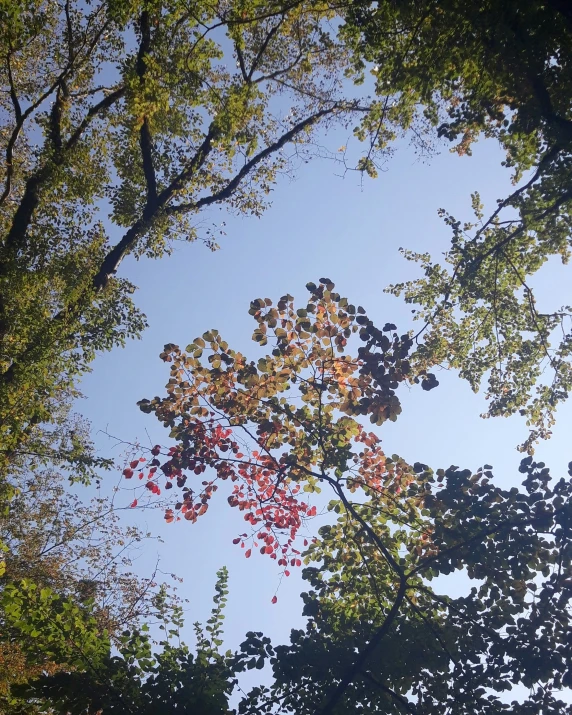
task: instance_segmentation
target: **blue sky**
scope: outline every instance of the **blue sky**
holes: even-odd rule
[[[120,272],[140,287],[135,298],[151,324],[141,340],[97,358],[82,387],[85,397],[78,409],[91,420],[102,452],[119,456],[122,449],[98,431],[105,431],[125,440],[168,444],[167,434],[154,417],[140,413],[136,400],[163,394],[169,367],[158,358],[165,342],[185,345],[209,328],[217,328],[232,347],[256,356],[258,348],[249,340],[254,324],[247,312],[250,300],[259,297],[277,298],[286,292],[305,301],[305,283],[327,275],[351,302],[363,305],[374,320],[395,322],[402,332],[412,327],[410,308],[382,291],[387,284],[415,277],[417,268],[400,257],[399,246],[439,254],[449,246],[450,233],[436,214],[443,206],[459,218],[470,218],[470,193],[478,189],[488,211],[510,191],[510,174],[500,166],[502,155],[495,142],[488,140],[477,145],[471,158],[449,154],[447,144],[428,163],[419,162],[406,143],[401,144],[377,180],[361,180],[354,172],[340,178],[340,168],[331,162],[317,160],[301,167],[295,180],[282,179],[276,187],[271,208],[260,219],[228,216],[224,208],[205,216],[205,223],[226,221],[226,236],[220,240],[221,249],[213,254],[201,244],[178,244],[172,256],[159,261],[126,259]],[[181,592],[189,601],[187,637],[191,640],[190,622],[208,616],[217,568],[226,564],[230,573],[230,595],[226,618],[226,644],[235,647],[247,630],[262,630],[277,643],[287,640],[290,629],[301,624],[299,594],[305,588],[297,573],[279,583],[276,563],[262,557],[244,559],[231,540],[242,530],[241,521],[222,497],[195,526],[185,522],[165,525],[161,513],[129,513],[140,525],[146,524],[165,541],[142,555],[135,567],[143,574],[150,572],[159,554],[161,570],[182,576]],[[386,451],[438,468],[456,464],[472,469],[489,462],[503,484],[518,484],[520,455],[514,447],[526,437],[526,427],[519,418],[483,420],[478,415],[486,409],[486,401],[453,373],[440,373],[440,387],[430,392],[402,389],[403,413],[395,424],[384,425],[379,432]],[[553,439],[536,451],[556,472],[564,472],[572,454],[566,451],[571,409],[562,407]],[[542,299],[559,300],[554,297],[566,284],[562,267],[552,262],[535,281]],[[269,603],[278,586],[278,605]]]

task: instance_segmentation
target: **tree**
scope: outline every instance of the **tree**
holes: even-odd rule
[[[30,472],[26,481],[19,480],[12,488],[12,494],[5,511],[0,518],[0,538],[5,547],[5,570],[0,579],[0,587],[26,580],[78,603],[88,600],[94,601],[94,613],[101,629],[106,629],[112,638],[123,629],[148,617],[155,609],[153,604],[159,589],[157,571],[144,577],[133,572],[132,561],[146,545],[155,540],[151,534],[123,521],[121,516],[126,507],[117,505],[115,496],[108,497],[97,492],[90,500],[83,500],[66,485],[60,474],[49,469]]]
[[[160,650],[153,652],[153,644],[146,626],[125,632],[118,647],[118,654],[111,655],[108,644],[106,651],[75,670],[61,670],[54,674],[46,674],[18,689],[20,697],[26,702],[54,708],[56,712],[96,714],[110,712],[151,714],[158,713],[200,713],[206,715],[230,715],[228,700],[236,682],[234,677],[239,663],[246,659],[241,655],[225,654],[220,653],[223,611],[226,602],[228,573],[223,567],[217,574],[213,611],[205,629],[195,623],[196,641],[196,654],[178,640],[183,617],[180,608],[168,612],[164,604],[158,604],[164,637],[159,644]]]
[[[139,334],[146,322],[132,301],[134,286],[117,272],[126,255],[158,257],[169,252],[173,240],[198,238],[197,215],[221,203],[233,211],[258,215],[264,208],[278,172],[288,171],[304,156],[315,129],[336,122],[359,124],[359,137],[371,139],[366,163],[372,172],[376,156],[406,121],[395,107],[387,117],[376,100],[373,105],[345,95],[340,81],[352,71],[350,59],[329,21],[335,19],[336,7],[320,0],[204,2],[190,4],[182,0],[83,3],[66,0],[46,4],[37,0],[4,3],[0,12],[3,128],[1,132],[4,163],[0,205],[0,435],[7,450],[17,448],[37,423],[49,422],[61,391],[73,391],[77,376],[86,371],[94,355]],[[217,227],[201,235],[209,246],[215,247]],[[380,122],[394,128],[380,133]]]
[[[389,289],[416,307],[416,316],[423,325],[415,337],[421,344],[412,359],[425,367],[442,363],[458,369],[476,391],[483,380],[488,380],[489,416],[519,413],[525,416],[531,432],[521,448],[532,453],[536,440],[549,437],[557,405],[567,398],[572,386],[570,306],[539,307],[535,298],[533,276],[551,257],[567,262],[570,254],[572,123],[572,16],[569,5],[561,0],[463,3],[457,0],[404,2],[356,2],[349,9],[344,36],[364,65],[375,61],[378,92],[390,81],[395,92],[410,93],[412,105],[423,106],[443,137],[457,141],[456,151],[470,153],[471,144],[482,134],[497,139],[506,150],[505,165],[513,169],[514,193],[500,200],[487,219],[478,194],[473,195],[474,221],[460,221],[442,208],[441,213],[452,232],[452,244],[442,266],[427,254],[406,253],[406,258],[420,262],[425,277]],[[392,32],[407,51],[397,56],[386,38]]]
[[[196,239],[195,215],[221,202],[238,211],[259,214],[277,175],[305,152],[312,132],[335,121],[351,122],[368,147],[355,168],[375,175],[377,158],[400,132],[412,129],[419,145],[426,147],[429,127],[451,140],[461,137],[458,150],[466,153],[481,131],[502,141],[518,181],[528,169],[534,173],[485,222],[463,229],[455,219],[450,273],[425,261],[430,281],[394,288],[420,306],[419,317],[428,323],[425,346],[414,358],[424,365],[446,362],[460,369],[475,388],[490,370],[491,414],[523,411],[533,428],[525,449],[549,432],[555,407],[570,391],[568,308],[539,312],[528,279],[551,255],[568,256],[570,111],[570,12],[562,1],[467,5],[456,0],[388,3],[354,2],[339,6],[312,0],[187,5],[180,0],[152,3],[103,1],[88,8],[68,0],[45,5],[32,0],[2,5],[4,187],[0,196],[2,239],[0,250],[0,426],[3,442],[12,450],[39,424],[50,420],[59,391],[70,390],[98,350],[106,350],[141,332],[146,322],[132,301],[133,285],[116,274],[125,255],[163,255],[176,238]],[[344,76],[362,82],[369,68],[376,79],[374,101],[348,99],[340,82]],[[539,378],[546,362],[555,375],[551,386]],[[557,327],[565,337],[551,348]],[[213,232],[203,236],[210,246],[215,241]],[[527,388],[539,382],[536,396]]]
[[[100,629],[95,618],[89,612],[89,608],[57,595],[50,588],[41,588],[26,579],[18,583],[4,586],[0,598],[0,606],[2,625],[2,638],[0,642],[0,704],[3,712],[39,712],[34,708],[28,709],[18,696],[17,691],[19,687],[25,687],[29,681],[42,677],[49,677],[62,670],[91,667],[105,653],[110,644],[106,631]]]
[[[61,612],[69,622],[73,611],[83,623],[86,604],[90,604],[86,638],[91,632],[97,640],[103,632],[110,644],[118,644],[122,630],[135,627],[145,620],[154,622],[158,595],[171,609],[179,602],[171,585],[159,583],[158,570],[145,576],[133,572],[132,561],[152,538],[150,534],[121,520],[121,514],[125,509],[97,490],[90,500],[82,499],[67,482],[69,476],[84,479],[97,465],[90,464],[85,421],[69,417],[67,421],[75,426],[75,434],[52,432],[51,444],[28,443],[26,453],[13,460],[11,474],[0,482],[0,543],[2,547],[0,581],[0,695],[9,702],[13,686],[25,683],[45,672],[54,673],[73,664],[60,648],[55,654],[49,646],[55,636],[50,632],[44,641],[14,626],[14,620],[25,618],[32,632],[45,632],[49,624],[59,623]],[[36,445],[42,452],[30,451]]]
[[[570,477],[563,478],[549,488],[550,476],[544,465],[526,458],[519,469],[525,475],[524,490],[495,487],[491,471],[485,467],[474,473],[454,467],[434,473],[420,464],[404,498],[380,497],[351,505],[366,526],[342,511],[336,524],[320,528],[322,537],[309,548],[304,575],[313,589],[304,596],[306,615],[310,617],[305,631],[293,631],[290,646],[277,647],[273,667],[275,680],[269,697],[281,700],[281,712],[306,713],[496,713],[572,713],[568,689],[572,683],[570,665],[569,566],[565,566],[570,545]],[[407,575],[407,589],[397,612],[393,611],[399,595],[399,574],[389,567],[375,541],[380,538]],[[446,576],[460,569],[465,575],[464,594],[451,598]],[[406,511],[410,497],[415,502],[421,495],[422,509],[415,519]]]
[[[434,472],[422,463],[409,464],[382,451],[377,434],[365,431],[361,417],[378,426],[400,414],[398,384],[408,381],[430,390],[438,384],[431,373],[416,373],[406,357],[413,344],[408,335],[399,336],[393,323],[377,328],[363,310],[338,295],[328,278],[309,285],[309,301],[296,310],[292,296],[283,296],[275,306],[267,299],[254,300],[249,311],[256,323],[253,341],[273,348],[256,362],[231,349],[215,330],[208,331],[184,350],[167,344],[161,358],[171,364],[166,396],[140,402],[141,409],[159,417],[176,443],[170,448],[153,447],[147,468],[141,473],[148,502],[163,489],[179,488],[181,494],[165,512],[167,523],[182,517],[194,523],[205,512],[217,489],[227,487],[229,505],[241,511],[248,529],[234,540],[248,559],[254,547],[276,561],[285,577],[304,560],[312,591],[305,595],[308,630],[293,632],[291,645],[274,648],[257,633],[258,657],[271,662],[276,680],[270,687],[255,688],[241,703],[240,712],[256,715],[275,711],[326,715],[351,712],[418,713],[571,713],[557,693],[572,685],[569,602],[572,595],[572,480],[563,477],[551,488],[549,470],[529,457],[521,463],[525,489],[499,489],[487,464],[476,473],[454,467]],[[327,508],[340,517],[309,544],[304,534],[322,501],[316,495],[326,488],[334,498]],[[449,598],[431,581],[462,569],[468,585],[465,597]],[[501,695],[520,683],[529,689],[508,706]],[[135,476],[130,465],[123,473],[128,481]],[[352,351],[357,337],[362,345]]]

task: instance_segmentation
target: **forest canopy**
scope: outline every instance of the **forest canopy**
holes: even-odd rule
[[[0,1],[0,711],[8,713],[155,713],[340,715],[344,713],[553,715],[571,712],[572,462],[548,467],[534,452],[543,450],[572,386],[570,306],[536,298],[538,276],[569,260],[572,195],[572,11],[564,0],[518,2],[263,0],[50,0]],[[361,303],[364,290],[355,277],[350,298],[341,297],[330,277],[307,283],[307,295],[251,298],[252,347],[205,324],[204,301],[191,279],[175,305],[165,305],[162,267],[181,242],[200,242],[212,250],[234,237],[219,216],[260,218],[278,200],[285,183],[322,161],[366,187],[409,146],[428,164],[440,150],[467,157],[485,142],[496,143],[512,187],[491,206],[476,189],[466,198],[475,218],[457,218],[445,190],[437,208],[447,231],[447,248],[399,239],[413,272],[393,270],[386,291],[408,306],[414,321],[400,326]],[[139,408],[158,441],[141,442],[126,428],[113,451],[102,449],[101,432],[81,415],[81,381],[111,350],[111,366],[129,340],[142,337],[149,321],[141,307],[149,290],[161,309],[179,311],[181,326],[200,326],[200,336],[156,346],[168,384],[155,397],[137,361]],[[489,465],[488,444],[478,445],[480,466],[442,466],[423,463],[420,435],[412,433],[406,457],[392,453],[393,423],[407,425],[409,404],[431,421],[448,370],[488,397],[486,417],[522,417],[518,474],[499,474]],[[228,649],[223,624],[239,554],[265,579],[261,557],[269,559],[277,583],[273,606],[283,579],[300,582],[304,619],[283,643],[257,626]],[[194,601],[182,576],[138,563],[176,528],[186,552],[202,555],[195,534],[203,524],[226,525],[239,524],[216,577],[212,612],[191,634],[185,624]],[[228,325],[239,313],[234,289],[240,281],[258,292],[261,274],[273,275],[275,255],[243,243],[252,268],[230,285],[211,279]],[[330,247],[324,189],[316,183],[305,200],[324,217],[319,251],[280,254],[315,277]],[[132,260],[155,261],[151,282],[136,287]],[[349,235],[336,264],[342,276],[359,242]],[[204,257],[197,248],[189,273],[203,271]],[[443,464],[450,460],[444,423],[440,433]],[[289,227],[266,240],[286,247]],[[386,259],[389,249],[380,243],[378,253],[360,260]],[[403,178],[408,211],[417,208]]]

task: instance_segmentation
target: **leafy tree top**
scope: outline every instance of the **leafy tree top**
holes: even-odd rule
[[[458,370],[476,391],[485,381],[490,404],[487,416],[522,414],[530,431],[520,448],[531,453],[537,440],[550,437],[557,406],[568,398],[572,385],[570,357],[572,311],[567,303],[540,305],[535,296],[534,275],[554,257],[566,264],[570,259],[572,122],[572,15],[569,3],[560,0],[463,3],[457,0],[405,2],[356,2],[349,9],[343,35],[365,70],[368,62],[377,62],[376,83],[379,92],[389,83],[398,91],[412,94],[438,127],[438,134],[456,142],[455,151],[470,153],[472,143],[483,135],[497,139],[507,152],[504,164],[512,169],[516,189],[486,212],[476,192],[472,198],[475,219],[463,220],[446,209],[439,210],[452,232],[451,246],[442,262],[431,259],[429,247],[420,253],[405,252],[406,258],[419,262],[422,274],[418,280],[393,285],[389,290],[414,305],[421,326],[416,336],[419,348],[411,358],[419,367],[440,364]],[[394,52],[391,36],[403,51]]]
[[[377,426],[396,419],[402,408],[395,389],[404,381],[420,383],[425,390],[438,384],[433,374],[414,374],[406,357],[412,344],[408,335],[399,335],[391,323],[378,330],[360,305],[356,308],[336,292],[332,283],[324,278],[319,285],[309,284],[310,298],[303,308],[295,309],[292,296],[283,296],[274,307],[270,300],[253,300],[249,311],[257,324],[252,339],[263,347],[271,340],[273,350],[255,362],[232,350],[216,330],[208,331],[183,350],[174,345],[166,345],[161,357],[171,365],[166,397],[140,401],[141,410],[155,413],[178,442],[161,460],[161,447],[154,447],[150,463],[138,474],[150,499],[175,485],[182,490],[179,499],[164,514],[168,522],[181,517],[193,521],[206,512],[211,498],[225,480],[232,483],[229,505],[239,508],[251,529],[253,544],[285,566],[288,558],[299,565],[294,540],[305,520],[317,512],[310,495],[321,490],[323,483],[337,484],[340,479],[351,489],[376,490],[391,483],[393,490],[409,480],[407,466],[384,456],[377,437],[359,425],[361,415]],[[198,486],[188,479],[205,472],[211,466],[217,475]],[[136,460],[123,472],[127,479],[133,478],[139,465]],[[353,355],[349,350],[354,335],[363,344]],[[236,540],[245,549],[248,534]]]
[[[0,195],[0,435],[8,446],[18,445],[37,422],[50,421],[58,394],[74,387],[77,376],[86,370],[94,355],[139,334],[147,322],[132,302],[133,284],[117,273],[126,255],[159,257],[169,251],[173,240],[198,238],[197,213],[224,203],[231,211],[260,215],[279,173],[293,169],[309,155],[317,127],[351,123],[368,146],[362,169],[374,173],[377,158],[414,117],[405,100],[386,113],[378,100],[359,99],[342,84],[353,71],[348,52],[336,35],[336,7],[320,0],[224,2],[118,2],[103,0],[94,3],[29,1],[4,3],[0,12],[1,151],[4,156]],[[207,244],[214,249],[220,225],[202,235]]]
[[[271,647],[260,635],[248,645],[273,666],[274,680],[270,687],[256,688],[240,704],[241,713],[293,712],[326,715],[345,712],[482,713],[504,712],[550,714],[566,712],[558,691],[571,686],[569,603],[571,599],[572,479],[562,477],[552,485],[548,468],[529,457],[520,464],[525,488],[497,488],[489,464],[474,473],[454,466],[434,472],[426,465],[383,454],[379,438],[361,423],[366,419],[378,426],[400,414],[398,391],[401,382],[419,383],[428,390],[437,384],[432,374],[415,372],[407,357],[413,341],[406,335],[400,336],[392,323],[377,329],[361,307],[349,304],[326,278],[309,286],[310,299],[298,310],[289,294],[278,301],[253,300],[250,311],[256,323],[253,340],[272,349],[256,362],[231,349],[216,331],[210,330],[183,350],[168,344],[161,356],[171,367],[166,396],[140,402],[143,411],[153,413],[171,430],[174,447],[153,447],[151,463],[134,462],[123,471],[127,486],[140,479],[138,500],[151,501],[163,490],[180,489],[180,496],[164,513],[168,523],[183,517],[192,523],[205,513],[217,490],[226,488],[229,505],[242,511],[248,530],[235,539],[249,558],[253,546],[276,561],[285,575],[305,561],[304,575],[313,589],[303,597],[309,622],[306,631],[293,631],[290,646]],[[327,508],[338,518],[312,535],[310,521],[322,502],[314,495],[322,490],[334,497]],[[455,599],[443,592],[444,577],[460,571],[467,584],[467,593]],[[506,705],[506,693],[520,683],[531,691]],[[305,552],[295,543],[307,536]]]

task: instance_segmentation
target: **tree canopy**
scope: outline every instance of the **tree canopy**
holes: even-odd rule
[[[81,610],[68,601],[54,600],[59,607],[54,609],[54,602],[45,590],[38,597],[48,605],[45,613],[37,607],[38,596],[25,584],[23,597],[17,601],[9,591],[9,624],[26,635],[31,632],[35,639],[27,643],[28,657],[51,651],[58,661],[52,672],[45,668],[13,687],[10,698],[6,700],[10,712],[27,713],[58,712],[95,715],[104,712],[137,713],[203,713],[207,715],[229,714],[228,697],[234,686],[233,676],[244,658],[230,653],[220,654],[223,612],[226,600],[227,571],[223,568],[217,574],[213,611],[205,628],[195,623],[197,641],[195,654],[180,640],[180,629],[183,624],[181,607],[168,608],[165,601],[159,598],[155,602],[155,615],[162,623],[163,639],[155,644],[150,636],[148,626],[125,630],[116,643],[115,654],[105,633],[97,632],[96,621],[90,613],[92,605],[89,601]],[[13,608],[15,599],[21,608]],[[69,641],[69,631],[73,633],[73,641]]]
[[[375,176],[379,158],[399,134],[408,132],[422,151],[429,151],[431,132],[458,142],[456,149],[463,154],[481,134],[500,140],[519,186],[486,220],[475,195],[476,222],[459,221],[443,212],[454,233],[447,268],[434,265],[428,255],[407,256],[419,260],[428,277],[393,290],[419,306],[418,317],[427,324],[418,360],[426,365],[446,363],[460,370],[476,388],[490,372],[491,415],[522,411],[532,428],[525,449],[549,434],[555,407],[570,391],[568,307],[539,311],[529,279],[552,255],[568,259],[570,110],[570,12],[561,0],[466,4],[453,1],[331,3],[312,0],[192,4],[180,1],[82,4],[65,0],[49,3],[5,3],[2,10],[2,87],[4,175],[1,196],[0,307],[2,435],[6,445],[18,446],[38,422],[50,421],[61,389],[71,390],[96,354],[139,334],[147,322],[133,301],[134,286],[119,269],[126,255],[161,257],[175,241],[201,239],[214,248],[220,225],[199,231],[197,215],[221,203],[233,211],[260,215],[278,176],[309,156],[316,131],[341,123],[367,144],[363,156],[349,167]],[[352,84],[366,83],[362,99]],[[553,373],[552,381],[540,377],[547,366]]]
[[[376,158],[396,133],[406,130],[411,111],[380,112],[380,100],[361,99],[341,81],[353,73],[350,52],[336,35],[336,6],[321,1],[188,3],[183,0],[81,3],[70,0],[4,3],[0,12],[3,174],[0,195],[0,394],[2,438],[7,447],[19,445],[36,423],[49,421],[61,390],[74,390],[77,376],[86,370],[94,355],[139,334],[147,322],[132,300],[135,287],[119,270],[127,255],[158,257],[170,251],[173,241],[201,239],[214,248],[221,225],[199,231],[199,213],[223,203],[230,211],[260,215],[278,176],[305,160],[317,128],[351,121],[368,144],[366,165],[373,172]]]
[[[459,220],[445,208],[440,212],[452,233],[451,247],[441,265],[427,253],[405,252],[406,257],[419,263],[425,277],[403,284],[398,282],[390,290],[415,306],[423,328],[415,335],[420,344],[414,360],[427,366],[441,363],[459,370],[475,390],[487,379],[491,416],[521,412],[531,430],[521,449],[532,452],[537,439],[549,437],[557,405],[568,397],[571,388],[570,349],[570,307],[558,305],[538,306],[534,290],[534,275],[552,258],[568,263],[570,251],[572,112],[572,15],[568,4],[560,0],[463,3],[456,0],[418,2],[375,3],[359,2],[351,4],[346,32],[363,61],[375,62],[378,92],[389,82],[399,91],[408,92],[433,116],[438,134],[455,142],[458,153],[470,153],[471,145],[482,135],[498,140],[506,151],[505,165],[512,169],[516,188],[509,196],[500,197],[493,211],[485,211],[476,192],[471,199],[475,218]],[[395,56],[387,40],[387,33],[395,32],[407,52]]]
[[[304,562],[312,591],[305,596],[305,613],[311,618],[306,631],[293,631],[292,644],[268,653],[276,681],[270,689],[256,690],[240,712],[271,712],[278,701],[282,712],[318,714],[374,711],[423,713],[564,712],[559,692],[572,684],[569,647],[569,612],[572,538],[571,479],[562,477],[551,487],[549,469],[529,457],[522,462],[523,489],[496,487],[489,464],[474,473],[454,466],[436,471],[383,453],[378,437],[364,428],[363,418],[376,425],[396,419],[401,410],[397,391],[404,380],[429,390],[437,384],[432,373],[416,374],[406,357],[413,341],[390,324],[377,328],[363,310],[341,297],[327,278],[309,286],[310,299],[296,310],[292,296],[252,301],[250,311],[256,323],[253,341],[273,349],[254,360],[234,351],[214,329],[195,339],[184,351],[170,344],[161,355],[171,365],[166,397],[140,402],[142,410],[154,413],[169,429],[176,446],[150,449],[153,458],[139,476],[147,501],[176,484],[181,493],[165,513],[167,523],[183,517],[193,523],[206,512],[216,491],[226,489],[229,505],[243,512],[247,530],[234,540],[249,558],[254,548],[274,559],[285,576]],[[337,523],[323,527],[302,554],[300,544],[322,502],[317,496],[324,490],[333,498],[326,507],[339,515]],[[461,570],[467,582],[467,594],[454,599],[442,592],[438,579]],[[502,694],[520,684],[530,690],[508,704]],[[123,471],[126,481],[135,478],[134,463]]]
[[[539,305],[535,293],[536,274],[551,260],[570,260],[572,109],[572,10],[565,0],[462,3],[457,0],[364,0],[336,3],[325,0],[92,0],[0,2],[0,649],[0,710],[10,715],[188,712],[203,715],[332,715],[374,713],[421,715],[572,715],[572,468],[555,478],[533,455],[536,441],[550,436],[556,411],[572,389],[570,306]],[[472,218],[439,211],[453,238],[441,264],[427,252],[402,251],[422,268],[422,277],[386,288],[413,306],[420,330],[375,323],[363,308],[340,296],[328,277],[308,285],[308,299],[296,304],[292,295],[252,300],[254,357],[234,349],[212,328],[183,348],[170,342],[160,355],[171,371],[165,393],[138,403],[169,430],[170,445],[131,446],[119,487],[103,496],[99,480],[116,465],[96,451],[88,424],[72,410],[79,382],[96,355],[140,335],[146,323],[123,265],[126,258],[161,258],[179,241],[201,241],[213,250],[224,228],[209,209],[261,216],[281,175],[322,154],[325,132],[341,126],[363,143],[357,157],[344,146],[332,154],[349,169],[374,177],[398,137],[406,137],[425,155],[444,137],[462,155],[484,137],[499,142],[515,188],[491,209],[472,193]],[[181,642],[182,605],[167,587],[133,572],[129,551],[151,537],[119,516],[158,507],[166,522],[198,522],[219,498],[242,517],[233,544],[246,559],[259,553],[275,562],[279,580],[302,568],[305,626],[280,645],[255,630],[233,651],[222,651],[227,570],[218,571],[213,612],[204,629],[196,624],[194,648]],[[438,387],[438,368],[451,366],[477,390],[487,381],[488,416],[522,414],[529,428],[520,465],[521,485],[499,486],[491,466],[434,468],[382,450],[378,428],[400,417],[404,387],[423,393]],[[71,489],[95,481],[91,502]],[[242,674],[262,670],[259,685]]]

